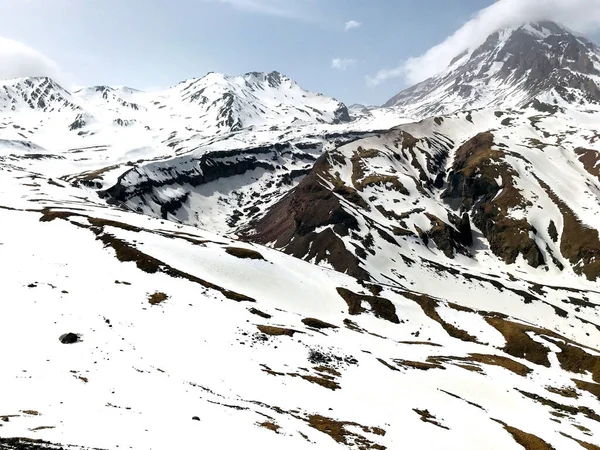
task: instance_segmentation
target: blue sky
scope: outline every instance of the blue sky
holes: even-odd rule
[[[104,84],[129,86],[146,89],[171,86],[186,78],[199,77],[210,71],[218,71],[233,75],[254,71],[278,70],[299,82],[303,87],[335,97],[347,103],[381,104],[409,84],[412,78],[400,75],[386,76],[376,85],[366,82],[380,70],[398,68],[409,58],[420,56],[468,22],[481,10],[492,5],[492,0],[146,0],[0,0],[0,35],[26,44],[55,62],[71,83],[82,85]],[[346,23],[353,20],[361,25],[347,30]],[[580,4],[598,0],[568,0]],[[563,3],[567,0],[538,0]],[[517,0],[500,0],[505,3]]]

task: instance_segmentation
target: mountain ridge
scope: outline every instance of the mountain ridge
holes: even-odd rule
[[[444,72],[407,89],[398,94],[385,103],[384,107],[394,107],[408,115],[422,117],[484,107],[521,107],[536,99],[553,104],[564,104],[597,107],[600,97],[600,47],[581,37],[576,36],[553,22],[541,22],[500,30],[492,33],[483,44],[458,55]]]

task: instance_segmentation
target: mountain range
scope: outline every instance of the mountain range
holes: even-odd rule
[[[126,87],[92,86],[71,93],[49,78],[26,78],[0,82],[0,251],[3,279],[0,301],[0,449],[230,448],[357,449],[433,448],[454,449],[596,449],[600,428],[600,222],[600,47],[557,24],[544,21],[492,32],[485,42],[458,55],[444,72],[400,93],[380,107],[350,106],[304,89],[281,73],[250,73],[235,77],[212,73],[159,92],[144,92]]]

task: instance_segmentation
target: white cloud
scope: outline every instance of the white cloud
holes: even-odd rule
[[[331,68],[340,70],[344,71],[353,66],[357,64],[357,60],[353,59],[343,58],[334,58],[331,64]]]
[[[312,0],[227,0],[207,0],[231,5],[236,8],[247,11],[271,15],[287,17],[296,17],[301,13],[303,4],[304,6]]]
[[[7,79],[25,77],[32,77],[47,76],[59,80],[63,77],[57,65],[51,60],[32,48],[20,42],[11,39],[0,37],[0,79]]]
[[[474,48],[482,44],[491,33],[503,28],[522,25],[528,22],[547,20],[555,21],[575,31],[584,33],[600,29],[600,1],[596,0],[497,0],[494,4],[481,10],[458,30],[441,43],[433,47],[421,56],[410,58],[394,69],[383,69],[373,76],[367,77],[367,84],[372,85],[377,85],[391,78],[404,77],[407,84],[415,84],[441,72],[447,67],[453,58],[466,50]]]
[[[350,20],[345,23],[345,31],[351,31],[349,30],[360,28],[362,25],[362,23],[354,20]]]

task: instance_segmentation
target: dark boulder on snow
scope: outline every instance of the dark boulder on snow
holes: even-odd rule
[[[74,333],[67,333],[62,335],[61,335],[59,339],[62,344],[74,344],[80,342],[81,340],[79,335]]]

